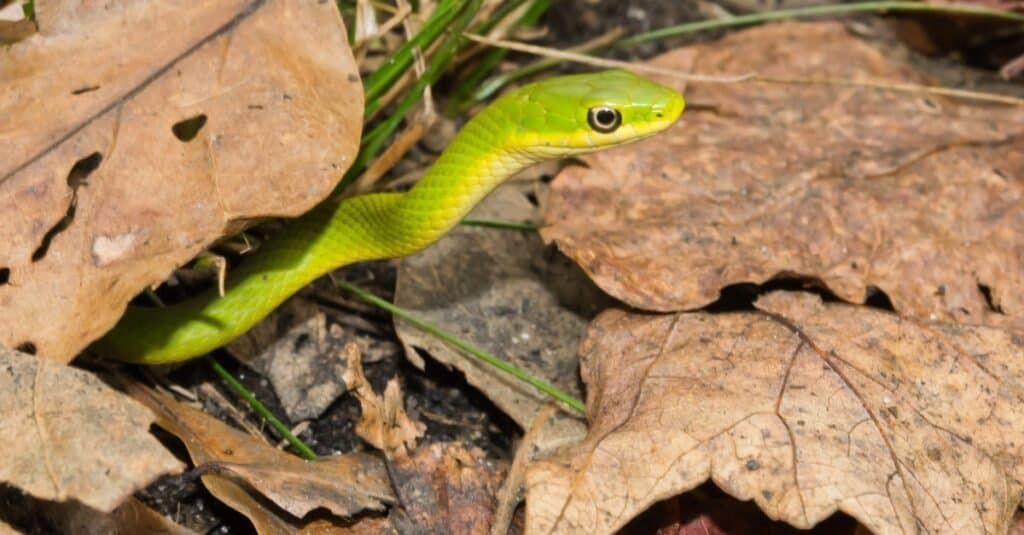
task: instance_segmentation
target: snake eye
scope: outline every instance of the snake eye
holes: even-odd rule
[[[588,110],[587,121],[591,128],[600,133],[610,133],[614,131],[621,125],[622,119],[621,113],[616,109],[604,105],[592,107]]]

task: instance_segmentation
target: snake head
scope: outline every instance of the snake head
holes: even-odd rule
[[[606,71],[558,77],[524,86],[503,96],[504,104],[493,108],[504,115],[496,120],[512,126],[507,130],[503,144],[507,150],[537,160],[564,157],[627,143],[648,137],[667,128],[677,120],[685,106],[683,97],[674,89],[623,70]]]

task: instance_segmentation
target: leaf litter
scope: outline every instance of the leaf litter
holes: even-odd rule
[[[132,394],[158,414],[157,424],[181,439],[190,453],[193,463],[204,472],[201,478],[208,490],[221,501],[249,518],[259,533],[295,532],[308,523],[301,520],[310,511],[322,507],[341,517],[348,517],[363,511],[381,511],[394,500],[384,464],[378,456],[360,452],[307,461],[277,449],[253,436],[234,429],[218,420],[169,396],[135,384],[129,389]],[[341,519],[327,523],[342,525]]]
[[[917,318],[1000,326],[1024,333],[1024,187],[1024,109],[831,85],[690,83],[684,91],[691,106],[677,125],[656,140],[583,158],[590,168],[570,167],[554,181],[542,235],[579,263],[601,288],[635,308],[660,311],[695,309],[717,300],[721,288],[738,283],[760,283],[785,275],[815,280],[846,301],[862,304],[874,287],[882,290],[899,313]],[[767,76],[883,80],[893,83],[928,83],[926,78],[848,33],[840,22],[770,25],[732,34],[720,40],[671,52],[652,61],[662,67],[706,73],[757,73]]]
[[[790,276],[817,283],[844,300],[860,304],[877,288],[890,298],[898,316],[868,308],[825,302],[810,294],[774,292],[754,303],[761,312],[646,314],[640,310],[604,312],[591,326],[581,348],[590,430],[583,444],[531,466],[527,474],[527,530],[540,533],[613,532],[653,504],[710,480],[736,498],[754,501],[769,517],[808,529],[839,509],[877,533],[943,532],[968,533],[1006,532],[1021,501],[1024,424],[1015,408],[1024,400],[1024,367],[1018,358],[1024,345],[1024,214],[1021,199],[1023,113],[1021,109],[826,85],[692,84],[685,90],[691,109],[667,135],[632,148],[584,157],[589,168],[569,168],[554,181],[542,236],[575,259],[604,290],[638,309],[667,312],[699,308],[716,300],[724,286]],[[754,72],[770,76],[927,83],[927,79],[850,35],[837,23],[769,25],[666,54],[653,63],[689,72]]]
[[[0,482],[16,487],[38,499],[60,502],[74,500],[100,512],[110,512],[133,493],[162,475],[179,472],[184,466],[158,443],[148,430],[155,416],[142,405],[109,387],[93,374],[0,347],[0,436],[5,437],[0,443]]]
[[[36,5],[40,32],[0,50],[0,116],[0,155],[0,213],[5,214],[0,234],[0,344],[25,348],[47,358],[68,361],[115,323],[129,300],[143,289],[163,281],[174,270],[221,237],[235,232],[257,217],[299,215],[327,196],[355,156],[361,132],[362,88],[338,10],[332,3],[249,0],[183,3],[142,2],[106,4],[62,0]],[[283,26],[303,31],[279,31]]]
[[[951,533],[1005,533],[1024,487],[1024,417],[1019,409],[1024,399],[1024,338],[994,328],[918,321],[862,307],[824,302],[809,293],[774,292],[757,300],[758,312],[711,314],[702,312],[655,315],[614,310],[603,313],[592,325],[581,347],[582,374],[588,388],[589,435],[584,443],[568,453],[533,465],[528,473],[527,529],[537,533],[611,532],[655,502],[682,493],[710,479],[735,498],[754,501],[768,516],[806,529],[841,509],[876,533],[946,532]]]

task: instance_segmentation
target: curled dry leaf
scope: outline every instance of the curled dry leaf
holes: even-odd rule
[[[335,3],[251,0],[96,3],[77,0],[57,0],[36,4],[40,33],[0,50],[0,117],[0,214],[0,345],[34,347],[40,355],[67,361],[114,324],[126,304],[139,290],[164,280],[170,272],[224,234],[236,231],[249,219],[274,215],[298,215],[329,194],[357,152],[361,128],[362,89]]]
[[[359,348],[354,342],[345,347],[348,365],[343,375],[347,387],[359,401],[362,413],[360,420],[356,425],[356,433],[374,447],[382,451],[389,457],[404,457],[415,448],[417,439],[422,436],[426,429],[423,424],[410,418],[404,409],[400,387],[396,377],[389,380],[383,397],[377,395],[364,375]]]
[[[182,440],[196,466],[210,470],[202,476],[203,483],[213,495],[251,520],[259,533],[288,533],[297,531],[303,524],[299,519],[314,508],[323,507],[340,516],[350,516],[365,510],[381,511],[393,499],[384,465],[378,457],[360,453],[336,456],[315,461],[307,461],[279,450],[204,413],[181,403],[170,397],[136,385],[131,387],[132,394],[158,414],[157,424]],[[250,488],[260,493],[282,509],[268,507],[265,501],[252,494]]]
[[[462,226],[455,229],[430,248],[402,260],[399,268],[395,302],[414,315],[537,376],[576,398],[582,395],[578,378],[576,349],[588,321],[608,300],[572,263],[546,249],[535,233]],[[444,343],[437,338],[396,319],[396,330],[411,361],[422,367],[416,347],[426,349],[433,357],[464,372],[469,383],[480,389],[525,430],[550,399],[523,382]],[[514,221],[537,221],[538,209],[526,197],[533,194],[533,184],[510,183],[499,188],[471,213],[472,218]],[[577,440],[584,431],[578,421],[561,413],[543,442]]]
[[[16,487],[39,499],[63,502],[75,500],[101,512],[110,512],[135,491],[147,485],[161,475],[180,471],[184,466],[148,432],[154,415],[134,400],[112,389],[90,373],[9,350],[0,347],[0,438],[0,482]]]
[[[1004,533],[1020,502],[1024,477],[1024,389],[1024,338],[991,328],[914,321],[862,307],[824,303],[812,295],[775,292],[756,302],[763,313],[644,315],[612,310],[597,318],[582,345],[582,373],[588,388],[589,436],[581,446],[557,458],[532,465],[527,475],[527,530],[536,533],[610,533],[651,504],[697,486],[710,477],[719,487],[739,499],[752,500],[770,516],[798,527],[810,527],[838,510],[848,513],[876,533]]]
[[[1024,127],[1024,109],[843,86],[741,83],[737,84],[692,84],[685,90],[692,107],[669,132],[639,146],[587,156],[590,169],[571,167],[554,181],[544,238],[553,240],[605,290],[636,308],[665,311],[692,309],[716,300],[722,287],[735,283],[762,282],[785,273],[818,279],[842,299],[861,304],[870,286],[881,287],[901,314],[1024,330]],[[655,60],[659,66],[694,72],[760,73],[766,76],[882,80],[895,83],[919,83],[927,81],[846,32],[840,23],[774,25],[738,32],[719,41],[672,52]]]

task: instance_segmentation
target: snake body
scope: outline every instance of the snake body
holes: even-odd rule
[[[158,308],[131,306],[113,329],[92,347],[101,356],[145,365],[182,361],[209,352],[239,336],[306,284],[330,271],[354,262],[404,256],[425,248],[449,231],[484,197],[507,178],[534,163],[622,145],[660,132],[676,121],[685,105],[677,91],[621,70],[549,78],[509,92],[470,119],[417,184],[406,193],[369,194],[322,204],[302,216],[289,221],[282,230],[230,273],[223,297],[214,288],[173,306]]]

